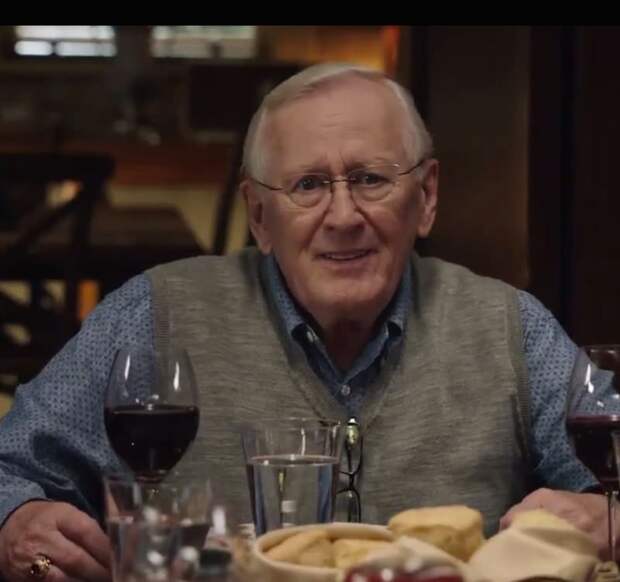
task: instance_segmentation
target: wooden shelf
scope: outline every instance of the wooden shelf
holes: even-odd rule
[[[127,186],[174,186],[203,183],[212,184],[224,184],[228,176],[232,159],[232,145],[217,143],[203,144],[178,140],[173,140],[154,146],[134,141],[118,139],[119,140],[69,140],[63,148],[62,153],[104,153],[112,156],[116,162],[116,170],[112,183]],[[0,143],[0,152],[30,152],[45,151],[45,146],[41,141],[18,139],[12,140],[2,139]]]

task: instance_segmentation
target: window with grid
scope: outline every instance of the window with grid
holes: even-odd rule
[[[257,26],[235,26],[229,25],[227,26],[153,26],[151,32],[151,54],[155,57],[200,58],[246,59],[256,57],[257,47]]]
[[[91,25],[20,25],[15,27],[15,53],[24,56],[92,57],[112,57],[116,56],[115,35],[113,26]]]

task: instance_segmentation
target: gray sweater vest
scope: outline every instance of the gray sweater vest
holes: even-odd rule
[[[529,470],[528,448],[529,430],[527,377],[522,348],[518,301],[515,289],[499,281],[475,275],[467,269],[435,259],[422,259],[412,256],[412,308],[402,349],[393,351],[367,396],[359,416],[364,434],[364,469],[359,482],[365,521],[383,523],[396,512],[410,507],[462,503],[479,509],[484,515],[487,534],[496,530],[499,517],[528,492]],[[152,283],[156,346],[163,348],[169,343],[187,347],[196,372],[201,402],[200,433],[181,464],[203,467],[211,479],[217,496],[226,504],[234,521],[251,521],[251,516],[239,430],[263,417],[314,416],[347,420],[346,410],[335,401],[310,368],[301,349],[285,340],[273,305],[261,282],[258,251],[249,249],[228,257],[198,257],[156,267],[148,272]]]

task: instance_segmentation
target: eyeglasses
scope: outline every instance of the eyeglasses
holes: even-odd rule
[[[401,166],[397,164],[371,165],[355,169],[347,173],[345,177],[339,177],[333,178],[323,173],[310,173],[295,175],[285,178],[282,187],[273,187],[254,178],[250,178],[261,186],[273,191],[282,191],[297,205],[306,208],[310,208],[316,206],[329,195],[333,195],[333,183],[346,182],[355,201],[372,202],[377,202],[384,199],[397,187],[400,177],[411,173],[425,162],[427,158],[422,158],[420,161],[405,171],[401,171]]]
[[[362,467],[363,457],[363,439],[358,422],[355,418],[351,418],[348,422],[346,428],[344,444],[344,448],[346,463],[346,470],[341,469],[340,473],[347,479],[346,485],[337,492],[337,508],[341,510],[346,510],[347,521],[352,522],[362,522],[362,514],[361,497],[355,483]]]

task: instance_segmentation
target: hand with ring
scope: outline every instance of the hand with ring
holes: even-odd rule
[[[30,567],[29,574],[33,579],[41,580],[45,579],[49,571],[52,564],[50,558],[43,554],[37,554],[37,556]]]
[[[71,582],[75,581],[106,582],[111,581],[110,564],[110,547],[109,540],[96,521],[70,504],[58,502],[36,500],[25,503],[14,511],[5,522],[0,531],[0,571],[7,580],[18,582],[33,582],[38,579],[47,582]]]

